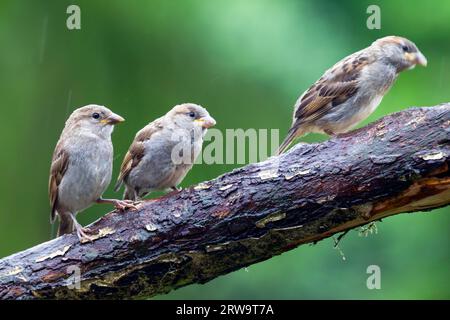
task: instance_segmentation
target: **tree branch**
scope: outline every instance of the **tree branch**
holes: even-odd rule
[[[279,157],[273,157],[262,163],[251,164],[215,179],[158,199],[142,202],[140,210],[122,213],[110,212],[91,226],[99,234],[93,243],[80,244],[75,234],[64,236],[0,260],[0,299],[67,298],[133,298],[166,293],[173,289],[193,283],[204,283],[218,276],[267,259],[305,243],[315,242],[333,235],[397,213],[428,210],[450,204],[450,103],[428,108],[414,108],[388,116],[366,127],[319,144],[298,144],[289,152]],[[80,289],[70,289],[67,285],[74,281],[73,267],[81,270]]]

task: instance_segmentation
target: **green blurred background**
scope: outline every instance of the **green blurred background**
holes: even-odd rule
[[[51,232],[47,191],[48,171],[53,150],[68,114],[77,107],[92,103],[104,104],[127,119],[113,134],[116,156],[114,178],[126,150],[136,131],[178,103],[190,101],[204,105],[218,122],[217,128],[279,128],[281,138],[286,133],[291,121],[292,106],[299,95],[329,67],[343,57],[366,46],[379,37],[392,34],[406,36],[415,42],[428,59],[429,66],[403,73],[375,113],[363,125],[387,114],[412,106],[433,105],[450,100],[450,1],[444,1],[293,1],[137,1],[0,1],[0,92],[2,103],[2,123],[0,127],[2,179],[0,197],[0,258],[48,240]],[[303,246],[269,260],[218,278],[205,285],[192,285],[158,298],[194,299],[199,298],[311,299],[424,298],[450,299],[449,207],[429,213],[406,214],[389,218],[378,224],[378,234],[361,238],[356,231],[348,234],[339,245],[347,259],[343,259],[330,238],[312,246]],[[183,187],[213,178],[239,165],[196,165],[182,183]],[[72,3],[81,7],[81,30],[66,29],[66,9]],[[381,30],[367,30],[367,6],[376,3],[381,7]],[[366,268],[373,263],[381,268],[381,290],[368,290]],[[96,205],[78,216],[81,223],[88,224],[109,210],[107,206]],[[322,141],[326,136],[312,135],[302,139],[306,141]],[[106,197],[117,196],[109,187]]]

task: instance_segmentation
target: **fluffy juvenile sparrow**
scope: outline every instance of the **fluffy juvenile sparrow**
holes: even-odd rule
[[[51,207],[51,222],[54,223],[57,214],[60,220],[58,236],[71,232],[75,229],[80,240],[90,240],[88,228],[84,228],[76,221],[76,214],[80,211],[86,209],[94,203],[113,203],[117,209],[123,209],[127,207],[133,207],[130,203],[119,200],[103,199],[102,195],[110,182],[112,173],[113,151],[111,135],[115,124],[125,121],[122,117],[112,112],[106,107],[91,104],[78,109],[73,112],[67,121],[54,151],[50,170],[49,185],[49,195]]]
[[[347,132],[361,121],[368,117],[377,107],[384,96],[393,84],[397,76],[401,71],[414,68],[417,63],[426,67],[427,61],[424,55],[420,52],[415,44],[408,39],[396,36],[388,36],[377,40],[370,46],[348,56],[340,61],[331,68],[297,100],[294,110],[293,123],[285,139],[279,148],[278,154],[284,151],[294,139],[310,132],[325,133],[331,135]]]
[[[155,190],[163,190],[167,189],[178,190],[177,186],[183,179],[192,167],[194,162],[201,150],[204,135],[207,129],[215,125],[215,121],[203,107],[195,104],[185,103],[176,106],[165,115],[150,123],[137,133],[123,161],[115,190],[118,191],[124,182],[125,186],[124,199],[136,200]]]

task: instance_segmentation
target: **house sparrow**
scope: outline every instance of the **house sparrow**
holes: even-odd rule
[[[208,128],[214,126],[216,122],[203,107],[190,103],[184,103],[176,106],[165,115],[150,123],[137,133],[123,161],[115,190],[118,191],[124,182],[125,186],[124,199],[136,200],[155,190],[163,190],[167,189],[178,190],[177,185],[181,182],[192,167],[194,162],[201,150],[204,136]]]
[[[334,135],[347,132],[361,121],[368,117],[377,107],[384,96],[393,84],[398,74],[402,71],[414,68],[417,63],[426,67],[427,61],[424,55],[420,52],[415,44],[408,39],[396,36],[388,36],[377,40],[370,46],[348,56],[337,63],[330,69],[298,99],[295,105],[293,117],[293,123],[285,139],[278,149],[278,154],[282,153],[291,143],[294,139],[310,132],[323,133]]]
[[[49,195],[51,207],[51,222],[54,223],[57,214],[60,220],[58,236],[72,232],[75,228],[80,241],[92,239],[87,234],[90,230],[81,226],[76,219],[76,214],[80,211],[86,209],[94,203],[112,203],[119,210],[134,206],[129,202],[101,198],[110,182],[112,173],[113,151],[111,135],[115,124],[125,121],[122,117],[114,113],[105,107],[91,104],[78,109],[73,112],[67,121],[54,151],[51,164],[49,182]]]

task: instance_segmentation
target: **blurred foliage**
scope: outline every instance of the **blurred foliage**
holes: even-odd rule
[[[329,67],[343,57],[370,44],[376,38],[392,34],[405,36],[413,40],[428,58],[430,66],[403,73],[375,113],[361,125],[410,106],[434,105],[449,100],[450,66],[450,1],[272,1],[268,0],[238,1],[195,0],[183,1],[86,1],[14,1],[2,0],[0,4],[0,38],[3,44],[0,54],[0,94],[2,98],[2,122],[0,133],[3,155],[0,159],[2,170],[0,222],[0,256],[5,256],[48,240],[50,235],[47,183],[51,155],[67,116],[77,107],[90,103],[104,104],[127,119],[113,134],[116,155],[115,176],[123,156],[136,131],[180,102],[195,102],[204,105],[216,119],[220,130],[228,128],[279,128],[281,138],[290,126],[292,107],[297,97]],[[193,285],[160,297],[185,299],[206,298],[304,299],[431,298],[450,299],[449,252],[449,207],[431,212],[396,216],[378,224],[378,234],[365,238],[352,231],[339,244],[347,259],[343,261],[330,238],[313,246],[304,246],[250,267],[219,278],[204,285]],[[217,176],[239,165],[196,165],[182,184],[185,187]],[[382,290],[366,289],[366,267],[371,264],[380,265],[382,275]],[[381,6],[382,30],[368,30],[366,9],[371,3]],[[81,30],[68,30],[66,8],[75,3],[81,7]],[[90,223],[110,209],[97,204],[78,216],[82,224]],[[322,141],[326,136],[312,135],[302,139],[306,141]],[[105,196],[118,196],[110,188]]]

